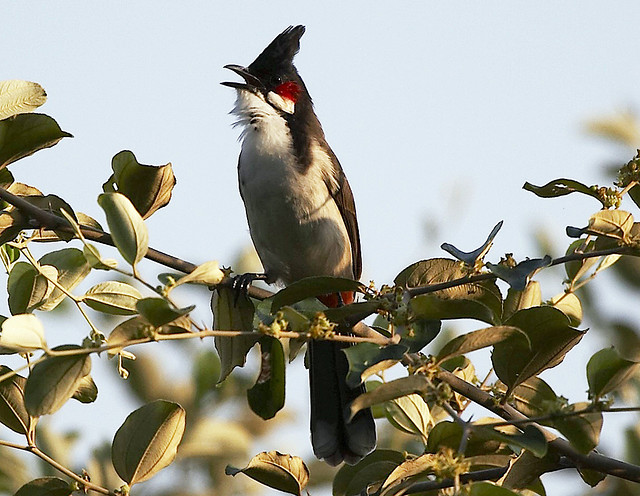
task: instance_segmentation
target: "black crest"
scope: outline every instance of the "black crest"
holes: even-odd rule
[[[289,73],[294,70],[293,63],[293,59],[300,48],[300,39],[305,31],[305,27],[301,25],[296,26],[290,26],[275,38],[263,51],[248,68],[251,73],[257,76],[267,73],[277,73],[282,74]]]

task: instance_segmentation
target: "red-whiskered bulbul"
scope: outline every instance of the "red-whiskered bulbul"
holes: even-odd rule
[[[238,166],[240,194],[244,202],[251,236],[265,271],[262,278],[269,282],[290,283],[309,276],[334,276],[360,279],[362,266],[359,235],[353,194],[338,159],[327,143],[320,123],[313,109],[312,101],[305,85],[293,64],[305,26],[291,26],[278,35],[248,67],[233,65],[224,66],[242,77],[244,82],[222,82],[237,90],[237,100],[233,111],[243,129],[241,135],[242,145]],[[310,369],[311,410],[311,437],[315,455],[333,465],[357,462],[374,449],[376,441],[375,425],[370,409],[360,411],[350,422],[346,422],[346,405],[365,390],[362,386],[350,389],[345,382],[348,366],[342,345],[329,341],[310,341],[308,348]],[[344,292],[341,296],[329,295],[322,299],[326,304],[353,301],[353,294]]]

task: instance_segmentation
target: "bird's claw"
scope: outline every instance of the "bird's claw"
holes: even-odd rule
[[[239,274],[233,277],[231,288],[236,292],[234,299],[234,305],[236,305],[241,294],[247,295],[248,289],[252,282],[258,280],[267,280],[267,274],[263,273],[245,273],[243,274]]]

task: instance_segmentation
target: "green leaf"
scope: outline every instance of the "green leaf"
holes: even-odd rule
[[[127,197],[142,217],[146,219],[157,210],[168,204],[171,198],[172,191],[176,183],[175,177],[170,163],[160,166],[144,165],[139,163],[132,151],[124,150],[115,155],[112,160],[112,168],[114,172],[103,186],[103,190],[107,193],[118,192]]]
[[[638,370],[639,362],[623,359],[613,347],[598,351],[592,356],[587,364],[586,370],[589,387],[589,397],[597,399],[613,391],[636,374]]]
[[[57,269],[57,280],[58,284],[70,292],[90,273],[91,268],[82,251],[75,248],[66,248],[61,250],[50,252],[41,257],[37,262],[42,266],[50,265]],[[38,310],[47,311],[54,309],[66,296],[60,289],[54,288]]]
[[[455,356],[463,355],[467,353],[497,344],[514,335],[518,335],[529,343],[529,338],[525,333],[516,327],[506,326],[493,326],[465,334],[457,337],[447,343],[440,351],[436,357],[439,363]]]
[[[0,423],[19,434],[26,434],[29,430],[32,420],[28,413],[24,404],[24,387],[26,382],[26,378],[16,374],[0,382]],[[0,364],[0,376],[13,372],[10,368]]]
[[[614,210],[606,210],[600,211],[591,216],[588,227],[589,233],[618,239],[625,240],[633,227],[634,221],[631,213],[616,209]]]
[[[375,404],[388,401],[415,393],[425,393],[428,389],[428,380],[423,376],[417,375],[413,375],[384,383],[373,390],[362,394],[352,401],[349,407],[349,421],[351,421],[358,411],[370,407]]]
[[[341,323],[348,320],[353,317],[358,315],[360,320],[361,319],[376,312],[380,306],[380,302],[376,300],[357,302],[332,308],[328,308],[323,311],[328,319],[334,322]]]
[[[474,318],[492,324],[498,325],[502,311],[502,300],[500,292],[494,281],[484,281],[476,283],[468,283],[412,298],[410,305],[415,317],[436,320],[460,318]],[[405,269],[395,278],[394,284],[408,288],[420,287],[453,281],[469,276],[469,272],[461,263],[454,260],[438,258],[426,260],[415,263]]]
[[[578,415],[556,418],[549,422],[544,422],[556,429],[579,451],[586,454],[592,450],[598,445],[603,422],[602,412],[592,412]],[[571,404],[568,408],[563,409],[562,413],[567,413],[584,410],[592,404],[586,402]]]
[[[101,193],[98,198],[98,203],[105,212],[110,232],[115,245],[122,256],[128,263],[134,266],[146,255],[148,248],[148,231],[141,216],[127,197],[119,193]]]
[[[284,306],[290,305],[308,298],[334,293],[348,291],[358,291],[363,292],[364,286],[359,282],[351,279],[323,276],[321,277],[310,277],[301,279],[289,285],[278,292],[273,297],[272,302],[271,313],[274,313]]]
[[[141,315],[155,327],[159,327],[173,321],[182,316],[187,315],[195,308],[195,305],[179,309],[176,308],[164,299],[157,297],[144,298],[137,301],[136,306],[137,311]]]
[[[20,159],[30,155],[41,149],[51,147],[58,143],[61,139],[72,135],[61,130],[56,121],[47,115],[33,113],[17,115],[0,121],[0,169]]]
[[[555,296],[549,301],[550,305],[564,313],[569,319],[571,325],[575,327],[581,323],[583,315],[581,302],[575,293],[567,293],[563,292]]]
[[[395,468],[384,481],[380,492],[381,496],[389,496],[395,494],[404,494],[406,488],[416,482],[428,475],[434,472],[438,464],[435,454],[428,453],[415,458],[406,460]]]
[[[122,322],[114,328],[108,336],[107,343],[110,345],[122,344],[123,347],[116,347],[109,349],[108,354],[112,356],[118,353],[122,350],[126,342],[145,337],[147,334],[147,330],[150,326],[148,322],[140,316],[136,316]]]
[[[277,339],[270,336],[265,336],[260,339],[261,357],[261,367],[260,372],[255,384],[247,392],[247,397],[249,405],[252,411],[265,420],[272,418],[284,407],[285,399],[285,358],[282,343]]]
[[[541,430],[531,425],[525,426],[522,432],[512,433],[501,432],[500,430],[486,426],[474,426],[474,435],[481,439],[498,440],[510,445],[515,445],[530,451],[539,458],[545,456],[547,452],[547,442]]]
[[[569,179],[556,179],[542,186],[536,186],[529,183],[525,182],[523,189],[532,192],[540,197],[547,198],[558,197],[577,192],[590,196],[600,201],[601,201],[596,187],[589,187],[577,181]]]
[[[607,474],[590,469],[578,468],[578,472],[583,481],[591,487],[594,487],[604,480]]]
[[[557,467],[560,458],[558,454],[554,452],[549,453],[543,457],[537,457],[531,452],[527,450],[523,450],[516,459],[509,462],[509,467],[507,473],[497,482],[503,487],[511,489],[523,489],[527,488],[544,474],[551,471]]]
[[[130,486],[149,479],[160,470],[171,464],[176,455],[178,446],[184,433],[186,412],[179,404],[163,400],[157,400],[141,407],[130,414],[115,434],[112,445],[112,463],[119,476]]]
[[[40,305],[51,291],[53,285],[42,275],[38,274],[37,270],[30,263],[24,262],[17,262],[12,268],[10,272],[7,284],[9,309],[12,315],[16,315],[30,312]],[[55,275],[57,280],[57,272]]]
[[[72,397],[74,399],[82,403],[90,403],[94,402],[97,398],[98,390],[97,386],[91,376],[92,375],[85,375],[81,380],[77,388]]]
[[[142,296],[138,290],[129,284],[117,281],[108,281],[97,284],[88,290],[82,298],[82,301],[95,310],[105,313],[115,315],[132,315],[138,312],[136,306],[138,301],[142,299]]]
[[[113,269],[117,267],[117,261],[113,259],[103,259],[97,247],[89,243],[85,243],[83,246],[83,253],[87,261],[93,269],[102,270],[109,270]]]
[[[242,469],[238,469],[231,466],[226,466],[225,473],[233,476],[242,473],[266,486],[291,494],[302,496],[302,492],[308,483],[309,479],[309,473],[307,468],[303,461],[299,457],[286,454],[282,454],[276,451],[263,452],[253,457],[247,466]]]
[[[558,397],[548,384],[538,377],[532,377],[515,387],[511,399],[514,405],[520,412],[529,417],[543,416],[549,413],[557,411],[558,403]]]
[[[497,235],[503,224],[502,220],[495,225],[484,244],[471,252],[463,252],[451,244],[447,243],[443,243],[440,248],[446,251],[459,260],[472,267],[487,254],[491,247],[494,239]]]
[[[408,325],[404,333],[402,334],[400,343],[408,348],[408,353],[416,353],[420,351],[437,337],[440,332],[442,324],[440,320],[422,319],[417,318],[412,320]]]
[[[22,353],[31,352],[38,349],[46,349],[47,347],[44,335],[44,328],[41,322],[32,314],[22,314],[10,317],[2,322],[0,336],[0,346]]]
[[[504,302],[503,319],[509,319],[516,311],[541,305],[541,294],[540,283],[536,281],[530,281],[526,286],[524,290],[516,290],[510,287]]]
[[[46,102],[46,93],[39,83],[20,80],[6,80],[0,82],[0,120],[5,119],[20,114],[31,112]]]
[[[53,413],[58,410],[74,395],[82,381],[91,371],[91,359],[89,354],[80,354],[65,356],[51,356],[34,366],[27,380],[24,391],[25,395],[25,403],[27,410],[32,417],[36,417]],[[63,345],[52,349],[55,351],[81,349],[78,345]]]
[[[530,348],[525,341],[514,336],[495,345],[492,354],[492,362],[496,373],[502,382],[508,386],[507,397],[517,385],[547,369],[554,367],[560,363],[571,348],[580,341],[585,333],[571,327],[569,319],[559,310],[552,307],[544,306],[528,308],[517,312],[504,324],[518,328],[525,332],[529,338]]]
[[[18,489],[14,496],[67,496],[73,494],[73,487],[67,482],[56,477],[45,477],[32,480]]]
[[[332,496],[351,496],[363,493],[372,483],[381,482],[386,479],[393,470],[405,461],[405,455],[397,451],[385,449],[377,449],[368,455],[355,465],[350,465],[344,464],[337,473],[333,481]]]
[[[369,377],[398,363],[407,351],[407,347],[400,344],[396,344],[383,347],[372,343],[366,343],[362,342],[341,350],[346,354],[349,366],[346,381],[349,386],[355,388]]]
[[[237,292],[229,288],[217,287],[212,297],[211,306],[214,317],[214,328],[220,330],[231,330],[249,332],[253,332],[253,323],[254,309],[253,304],[246,295]],[[234,337],[215,336],[214,341],[221,363],[221,369],[219,382],[223,382],[236,366],[244,366],[247,354],[261,336],[256,333],[255,335],[242,335]]]
[[[50,194],[45,196],[41,194],[24,196],[23,199],[32,205],[40,209],[48,212],[62,218],[66,217],[60,211],[65,210],[71,218],[75,219],[75,214],[71,206],[63,199],[56,195]],[[50,241],[69,241],[74,238],[74,234],[59,230],[40,229],[36,234],[35,240]],[[32,228],[32,225],[27,226]]]

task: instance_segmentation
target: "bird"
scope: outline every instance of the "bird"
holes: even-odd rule
[[[264,274],[249,274],[250,278],[286,285],[310,276],[333,276],[359,280],[362,270],[361,247],[353,193],[338,159],[327,142],[308,90],[293,63],[306,27],[299,25],[286,27],[248,67],[232,64],[223,66],[241,77],[242,81],[220,83],[238,91],[233,113],[237,119],[235,125],[241,127],[241,150],[238,162],[238,181],[251,237],[264,269]],[[364,386],[350,387],[346,382],[348,363],[342,349],[347,345],[327,340],[311,340],[308,344],[310,388],[310,425],[313,450],[316,457],[334,466],[343,463],[354,465],[376,447],[376,432],[371,409],[360,410],[350,421],[346,415],[347,404],[364,392]],[[352,303],[354,296],[351,291],[318,297],[328,306]]]

